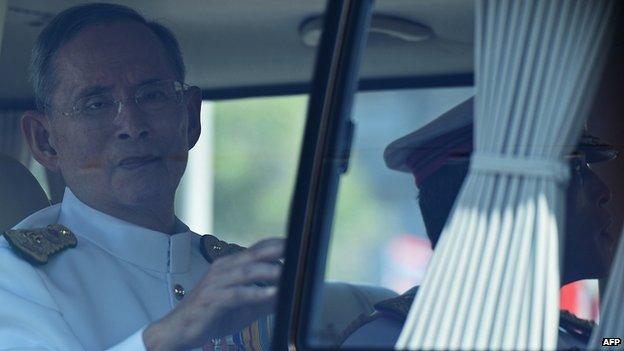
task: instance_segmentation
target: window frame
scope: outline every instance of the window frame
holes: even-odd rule
[[[342,1],[328,1],[322,38],[315,66],[312,89],[309,100],[307,117],[298,173],[289,220],[284,269],[280,286],[279,303],[276,316],[272,349],[308,349],[307,340],[308,325],[311,306],[309,302],[317,279],[305,279],[319,274],[323,269],[317,262],[324,262],[328,239],[328,230],[331,226],[340,173],[346,170],[350,148],[353,125],[350,119],[351,108],[357,87],[359,68],[372,12],[373,0],[346,0]]]

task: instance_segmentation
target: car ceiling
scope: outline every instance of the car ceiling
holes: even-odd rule
[[[172,29],[179,39],[187,68],[187,82],[199,86],[205,90],[231,89],[308,83],[311,79],[316,49],[303,44],[299,32],[303,21],[323,13],[326,1],[314,0],[187,0],[181,1],[129,0],[111,2],[127,5],[138,10],[149,19],[154,19]],[[399,17],[420,23],[431,28],[433,35],[431,39],[416,43],[379,37],[371,38],[363,59],[361,76],[366,79],[390,79],[459,74],[470,74],[473,68],[474,1],[460,0],[378,0],[373,13]],[[3,82],[0,86],[0,101],[32,101],[32,92],[27,80],[27,65],[32,45],[41,28],[52,16],[68,7],[85,2],[76,0],[9,0],[0,55],[0,74]]]

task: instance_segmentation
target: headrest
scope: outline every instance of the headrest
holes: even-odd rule
[[[48,198],[38,182],[28,169],[16,160],[8,156],[0,154],[0,234],[11,228],[24,218],[36,211],[50,205]]]

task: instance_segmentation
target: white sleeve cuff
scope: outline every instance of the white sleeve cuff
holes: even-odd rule
[[[108,349],[107,351],[147,351],[143,339],[143,332],[146,327],[144,327],[139,330],[118,344]]]

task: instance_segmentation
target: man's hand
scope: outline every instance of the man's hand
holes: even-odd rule
[[[281,266],[274,263],[283,256],[284,246],[284,239],[266,239],[242,252],[218,259],[211,266],[208,272],[194,289],[188,293],[172,311],[160,320],[149,325],[142,334],[147,350],[186,350],[202,346],[212,339],[235,333],[262,316],[273,312],[277,295],[277,285],[281,272]],[[270,284],[262,287],[255,284],[257,281]]]

